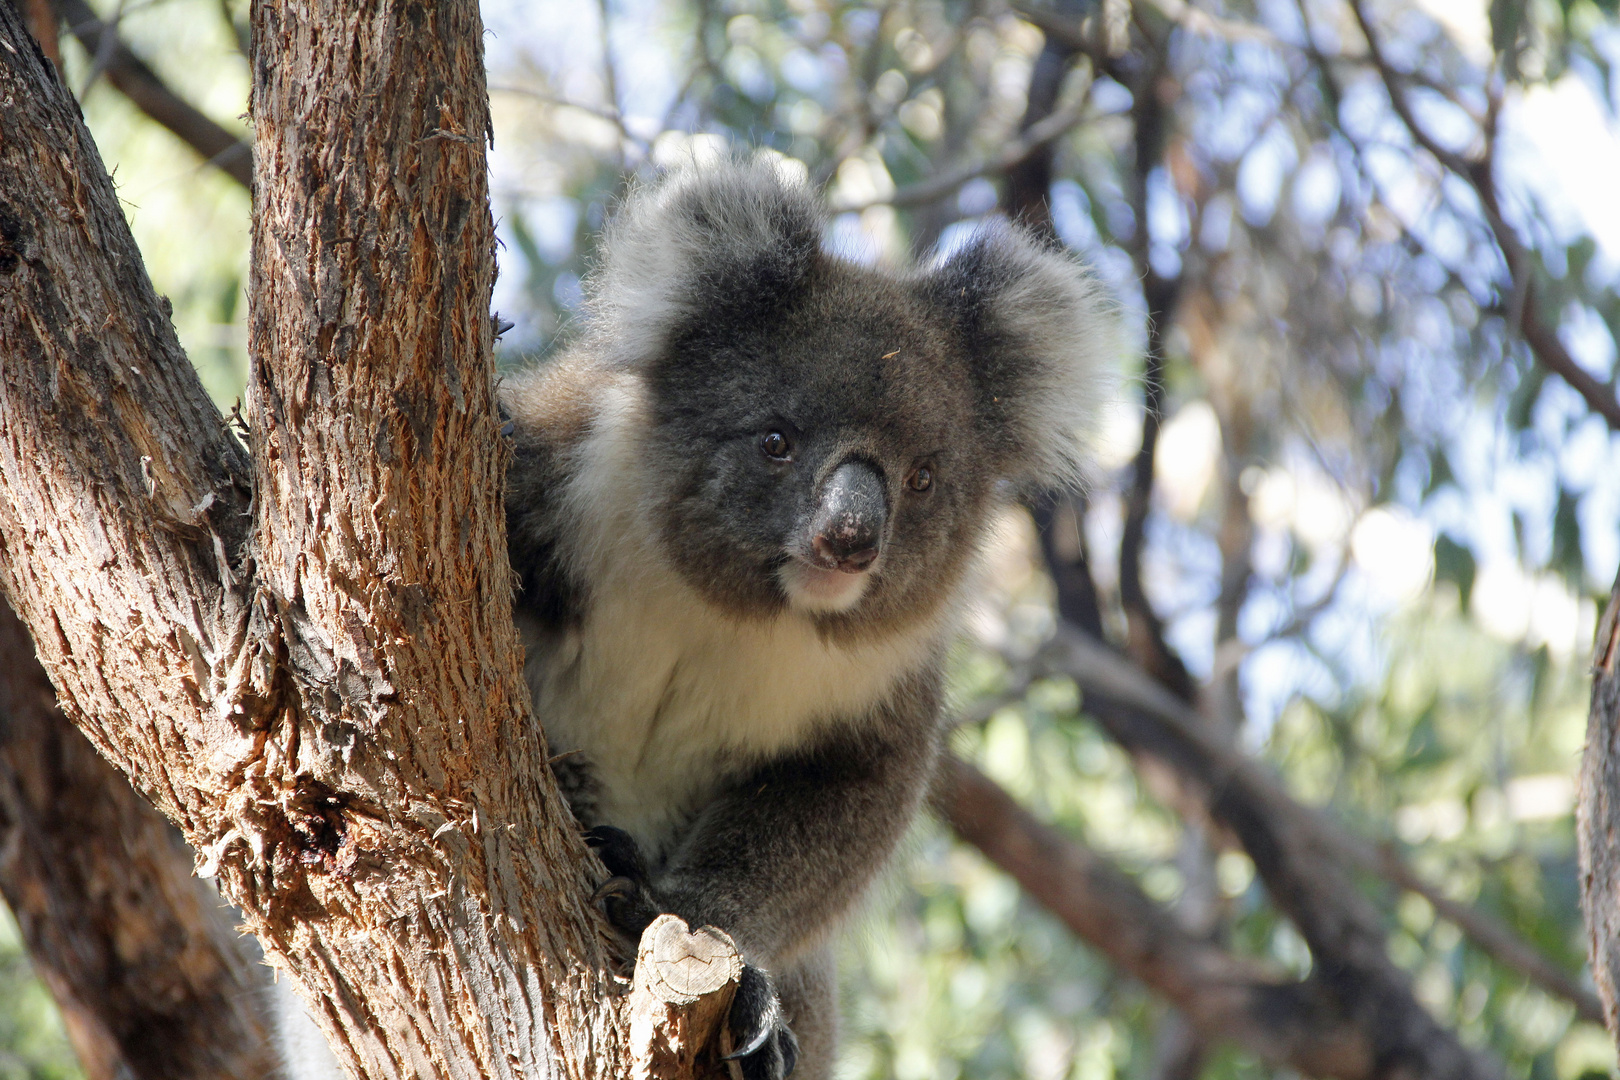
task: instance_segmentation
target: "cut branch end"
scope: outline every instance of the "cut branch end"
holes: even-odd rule
[[[677,916],[664,914],[644,931],[639,948],[629,1007],[633,1080],[682,1080],[729,1075],[718,1051],[717,1037],[739,983],[743,965],[735,943],[727,933],[709,925],[693,930]]]

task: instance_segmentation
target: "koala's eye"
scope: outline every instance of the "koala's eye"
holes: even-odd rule
[[[917,492],[924,492],[930,489],[933,481],[931,469],[927,465],[922,465],[913,470],[906,481],[908,487]]]
[[[784,461],[790,458],[792,447],[788,438],[781,431],[771,431],[762,436],[760,443],[760,449],[766,456],[775,460]]]

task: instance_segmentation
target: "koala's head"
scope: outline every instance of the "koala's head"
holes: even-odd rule
[[[644,384],[648,418],[637,438],[649,468],[649,497],[671,562],[709,600],[742,615],[801,612],[831,632],[877,630],[936,613],[958,585],[1002,493],[1075,483],[1105,383],[1100,376],[1117,347],[1114,313],[1095,282],[1075,262],[1005,223],[985,227],[976,238],[933,267],[902,273],[863,267],[823,250],[824,216],[814,195],[759,159],[679,172],[633,195],[610,228],[588,296],[591,331],[612,364],[635,373]]]

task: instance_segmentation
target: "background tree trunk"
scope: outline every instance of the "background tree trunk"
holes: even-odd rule
[[[1576,822],[1581,873],[1581,898],[1589,935],[1592,972],[1610,1033],[1620,1042],[1620,577],[1597,629],[1592,663],[1593,683],[1586,742],[1581,769]]]
[[[258,962],[258,947],[236,930],[236,918],[212,884],[193,877],[193,855],[174,828],[144,801],[62,716],[26,631],[9,608],[0,601],[0,890],[17,921],[35,970],[51,990],[89,1080],[204,1080],[208,1078],[263,1080],[276,1070],[264,1008],[270,972]]]

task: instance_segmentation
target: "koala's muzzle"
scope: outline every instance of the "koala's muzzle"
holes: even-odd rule
[[[825,569],[834,569],[848,573],[859,573],[868,569],[878,556],[887,516],[887,492],[882,476],[868,463],[850,460],[835,470],[823,487],[819,506],[810,523],[811,543],[815,562]]]

